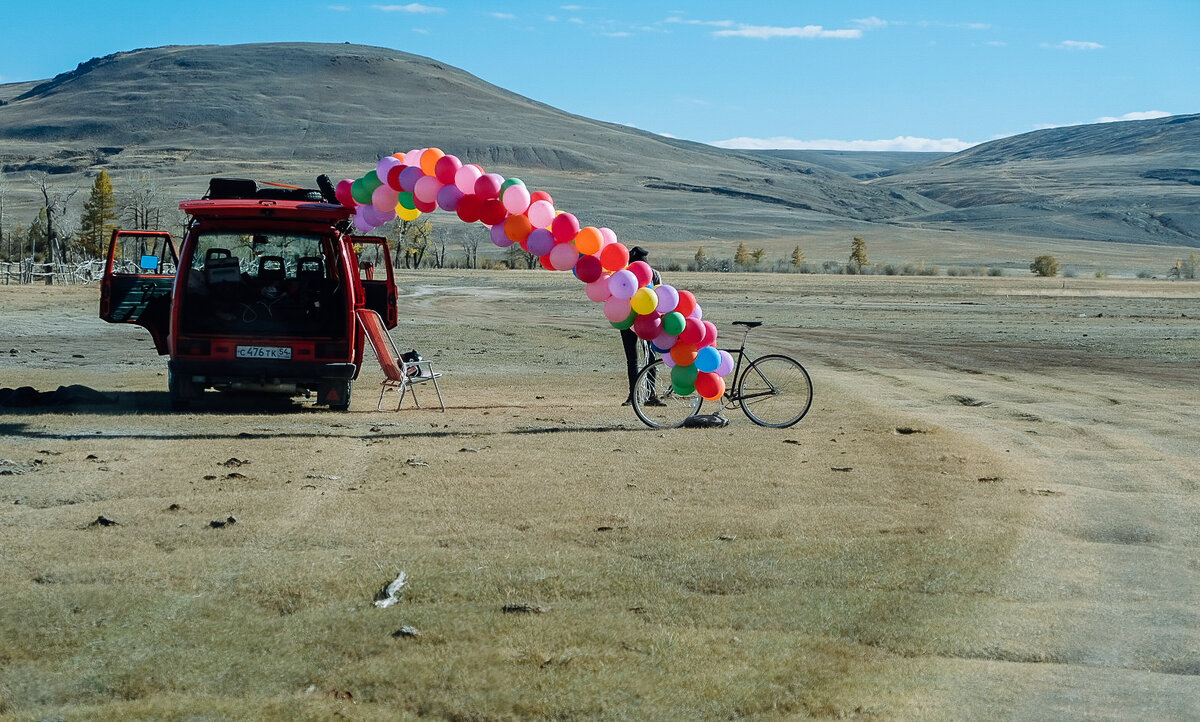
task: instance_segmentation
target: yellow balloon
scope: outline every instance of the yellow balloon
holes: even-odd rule
[[[633,311],[641,315],[647,315],[654,312],[657,308],[658,300],[656,293],[650,287],[643,287],[638,289],[630,300],[630,305]]]
[[[408,209],[401,205],[397,205],[396,209],[396,213],[399,218],[404,221],[414,221],[421,213],[418,209]]]

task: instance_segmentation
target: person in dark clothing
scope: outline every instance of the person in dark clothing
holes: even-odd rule
[[[622,329],[620,333],[627,366],[629,393],[622,405],[627,406],[632,405],[634,396],[634,389],[637,376],[641,369],[638,364],[638,344],[640,340],[632,329]],[[645,261],[649,252],[641,246],[635,246],[629,250],[629,262]],[[661,279],[657,271],[653,269],[651,284],[656,285],[661,284]],[[648,363],[654,360],[653,352],[651,351],[646,361]]]

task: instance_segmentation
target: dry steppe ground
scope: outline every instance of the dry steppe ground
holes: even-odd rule
[[[790,430],[761,429],[734,410],[727,428],[651,431],[618,404],[624,394],[618,337],[572,279],[556,273],[421,273],[402,276],[401,343],[435,359],[444,372],[448,411],[375,412],[378,369],[366,366],[349,413],[211,394],[190,414],[167,411],[165,368],[142,329],[99,322],[96,288],[0,287],[0,387],[83,384],[116,397],[115,404],[0,409],[0,717],[18,719],[704,719],[849,718],[879,720],[1200,719],[1200,433],[1200,284],[1126,280],[1002,278],[977,279],[675,274],[668,280],[694,290],[729,341],[734,319],[763,319],[752,347],[793,353],[811,369],[819,394],[810,416]],[[398,605],[376,609],[373,595],[402,570],[409,578]],[[101,514],[118,525],[91,526]]]

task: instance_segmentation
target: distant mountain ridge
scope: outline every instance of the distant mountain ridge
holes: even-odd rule
[[[954,155],[850,154],[816,151],[742,151],[722,149],[577,116],[505,90],[436,60],[389,49],[345,44],[279,43],[226,46],[173,46],[135,50],[92,59],[47,81],[0,85],[0,172],[15,179],[36,171],[78,186],[103,167],[111,173],[148,173],[182,199],[201,193],[209,176],[235,174],[307,185],[321,171],[340,177],[361,174],[381,155],[431,145],[553,193],[560,206],[578,213],[585,222],[625,229],[624,236],[666,242],[789,237],[850,227],[952,229],[1133,242],[1200,245],[1199,189],[1188,174],[1199,168],[1196,116],[1051,129],[986,143]]]

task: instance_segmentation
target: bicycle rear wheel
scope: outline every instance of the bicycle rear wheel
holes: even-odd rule
[[[683,396],[676,394],[671,384],[670,370],[660,359],[642,368],[635,382],[633,398],[633,407],[638,417],[647,425],[653,428],[672,428],[681,426],[688,417],[697,413],[703,400],[698,394]]]
[[[739,381],[737,392],[742,409],[755,424],[775,428],[784,428],[793,425],[802,419],[810,409],[813,397],[813,386],[810,376],[799,362],[787,356],[774,354],[761,357],[752,362]]]

